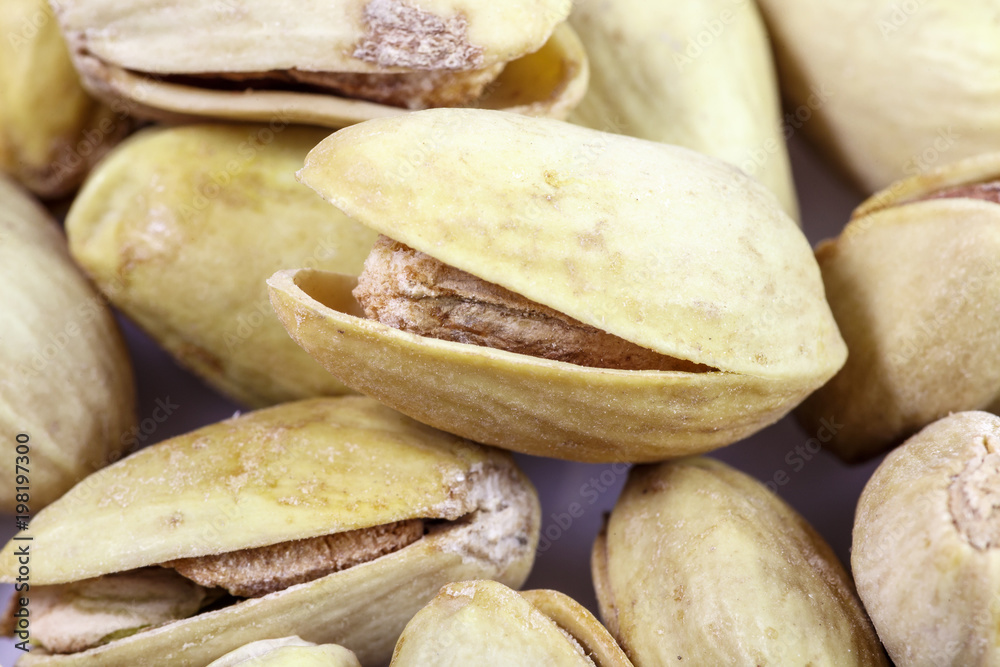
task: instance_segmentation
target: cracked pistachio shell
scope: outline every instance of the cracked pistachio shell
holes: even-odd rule
[[[821,243],[816,252],[826,287],[827,297],[850,352],[847,364],[829,383],[805,401],[796,414],[807,431],[817,434],[825,422],[825,445],[846,461],[861,461],[886,451],[928,424],[952,412],[968,410],[1000,411],[1000,299],[1000,204],[964,197],[915,201],[945,188],[1000,178],[1000,154],[991,154],[958,162],[896,184],[861,205],[839,238]]]
[[[672,664],[781,666],[786,665],[887,665],[881,646],[846,573],[830,548],[800,515],[756,480],[716,460],[699,458],[634,468],[618,501],[593,547],[592,568],[602,618],[636,667]]]
[[[591,71],[588,92],[569,120],[600,130],[612,131],[645,139],[683,146],[735,164],[773,190],[788,215],[798,218],[798,208],[782,126],[777,80],[766,31],[755,3],[726,0],[651,3],[646,0],[620,0],[616,2],[576,2],[569,21],[587,48]],[[706,35],[714,37],[709,46],[702,46]]]
[[[349,650],[334,644],[317,645],[297,637],[287,637],[279,639],[262,640],[249,644],[210,663],[207,667],[361,667],[355,655]]]
[[[107,150],[131,128],[130,122],[124,115],[92,99],[84,90],[71,60],[56,20],[46,0],[5,0],[0,18],[0,111],[0,170],[9,174],[38,196],[52,198],[67,195],[79,186],[87,172]]]
[[[395,667],[432,665],[447,666],[481,665],[503,667],[509,665],[549,665],[553,667],[631,667],[631,663],[605,628],[581,605],[564,594],[550,590],[517,592],[495,581],[471,581],[449,584],[408,623],[396,646],[391,665]]]
[[[58,0],[54,2],[67,42],[74,46],[75,63],[89,89],[103,98],[124,98],[139,115],[165,120],[212,117],[248,121],[281,120],[336,128],[374,118],[405,113],[403,108],[324,93],[290,90],[254,90],[247,92],[171,80],[168,76],[285,71],[373,74],[411,72],[440,68],[456,71],[508,65],[498,79],[490,84],[474,105],[527,114],[564,118],[585,94],[588,75],[587,56],[575,33],[564,22],[571,6],[567,0],[518,0],[501,4],[480,0],[338,0],[320,6],[306,2],[275,4],[267,0],[246,0],[236,7],[226,3],[205,4],[199,0],[186,0],[166,6],[156,0],[143,0],[126,5],[114,0]],[[468,50],[477,54],[474,66],[466,62],[422,65],[409,62],[417,57],[392,42],[401,27],[391,23],[414,9],[423,20],[461,24],[463,42],[448,48],[449,55]],[[357,47],[369,40],[383,49],[382,39],[389,40],[389,50],[377,59],[355,57]],[[378,27],[365,21],[366,12],[389,16],[387,26]],[[438,47],[435,33],[414,39],[431,51]]]
[[[782,90],[802,129],[866,192],[875,192],[904,177],[917,174],[943,160],[949,161],[1000,149],[1000,116],[995,112],[1000,100],[1000,28],[995,0],[922,0],[904,3],[897,0],[757,0],[774,43]]]
[[[339,132],[312,151],[299,177],[351,217],[435,258],[641,346],[718,369],[704,373],[616,370],[584,367],[489,348],[422,337],[354,316],[353,278],[309,270],[281,272],[270,279],[272,304],[293,338],[346,384],[424,422],[484,443],[533,454],[585,461],[647,461],[725,446],[777,420],[836,372],[846,353],[826,303],[813,254],[801,232],[764,187],[724,163],[681,148],[593,131],[565,123],[478,110],[434,110],[371,122]]]
[[[126,447],[128,430],[136,424],[134,387],[130,359],[113,316],[103,300],[71,261],[62,232],[48,214],[12,183],[0,175],[0,272],[4,286],[0,293],[0,311],[3,315],[3,333],[0,337],[0,365],[4,370],[0,385],[0,437],[6,453],[0,466],[0,511],[13,514],[16,507],[15,486],[24,484],[16,481],[15,463],[27,468],[30,479],[30,508],[35,511],[50,503],[91,472],[117,459]],[[16,459],[15,446],[25,444],[29,450],[24,459]]]
[[[303,584],[138,633],[77,654],[50,657],[35,651],[22,659],[21,665],[200,666],[254,640],[297,635],[313,643],[338,643],[355,652],[363,665],[387,661],[403,625],[447,582],[489,577],[519,587],[531,568],[539,527],[539,507],[534,490],[507,455],[423,426],[365,397],[340,397],[290,403],[230,419],[147,448],[86,479],[31,521],[32,587],[72,581],[149,566],[178,558],[229,552],[417,518],[468,519],[442,529],[435,528],[418,541],[388,555]],[[12,582],[18,569],[13,540],[0,553],[0,581]]]
[[[965,412],[951,415],[929,426],[888,455],[869,480],[859,500],[853,531],[852,568],[860,595],[891,658],[898,667],[918,665],[1000,665],[1000,417],[981,412]]]
[[[114,151],[93,174],[73,204],[66,223],[71,252],[109,299],[181,362],[224,393],[245,404],[261,406],[320,395],[337,395],[349,391],[289,339],[269,305],[265,281],[277,269],[306,265],[352,274],[358,273],[377,235],[324,203],[293,177],[308,151],[329,133],[323,130],[271,125],[207,125],[145,130]]]

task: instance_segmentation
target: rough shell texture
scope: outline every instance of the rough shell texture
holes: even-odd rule
[[[860,499],[854,525],[852,553],[852,568],[860,595],[893,661],[901,667],[916,665],[1000,665],[1000,417],[980,412],[957,413],[934,423],[889,454],[870,479]]]
[[[672,463],[634,468],[601,536],[595,542],[592,565],[602,618],[636,666],[676,664],[715,665],[887,665],[881,646],[844,570],[827,544],[800,516],[756,480],[711,459],[685,459]]]
[[[326,131],[279,126],[212,125],[147,130],[122,145],[96,170],[74,203],[66,221],[72,254],[113,302],[179,360],[223,392],[248,405],[260,406],[319,395],[341,394],[349,391],[289,339],[268,303],[265,281],[277,269],[306,265],[351,274],[359,273],[376,234],[325,204],[293,177],[309,149],[325,137]]]
[[[18,188],[0,176],[0,272],[5,282],[0,294],[0,308],[4,324],[0,344],[0,364],[5,369],[0,384],[0,433],[7,455],[0,465],[0,510],[13,513],[15,507],[16,463],[29,469],[31,510],[35,511],[53,501],[86,475],[118,459],[122,452],[134,445],[135,401],[132,371],[126,348],[109,308],[72,262],[57,224]],[[19,433],[29,437],[27,459],[15,460],[15,447]]]
[[[726,0],[651,3],[646,0],[620,0],[616,2],[580,2],[575,5],[569,21],[586,46],[592,74],[587,94],[569,119],[593,128],[687,147],[734,164],[759,179],[776,194],[786,212],[795,219],[799,213],[785,142],[776,77],[767,35],[755,3]],[[708,46],[703,46],[706,35],[714,37]]]
[[[858,461],[877,455],[937,419],[957,410],[1000,410],[1000,313],[995,306],[1000,295],[1000,204],[965,198],[917,200],[941,189],[965,183],[976,183],[1000,176],[1000,153],[963,161],[896,184],[863,203],[838,239],[820,244],[817,253],[831,307],[851,353],[846,365],[830,382],[804,402],[797,414],[808,432],[816,432],[823,420],[837,425],[829,447],[845,460]]]
[[[355,655],[349,650],[334,644],[317,645],[303,640],[298,637],[283,638],[253,642],[212,662],[209,667],[361,667]]]
[[[958,3],[947,0],[923,0],[906,4],[892,0],[846,0],[838,3],[821,0],[758,0],[775,46],[783,93],[797,113],[800,126],[867,192],[874,192],[905,176],[917,174],[935,164],[1000,149],[1000,117],[994,112],[1000,100],[1000,25],[994,0],[970,0]]]
[[[152,629],[85,652],[62,657],[33,653],[21,660],[23,665],[203,665],[251,641],[295,634],[314,643],[338,643],[355,652],[363,665],[388,660],[397,636],[409,618],[447,582],[489,577],[519,587],[530,569],[539,528],[539,510],[534,490],[506,455],[422,426],[365,397],[342,397],[292,403],[234,418],[155,445],[87,478],[31,522],[32,548],[47,556],[32,561],[33,587],[132,569],[177,558],[224,552],[418,517],[465,520],[435,528],[414,544],[388,555],[317,580]],[[0,554],[0,573],[11,582],[17,570],[14,540]]]
[[[425,422],[478,441],[537,454],[583,460],[654,460],[728,444],[778,419],[843,365],[845,350],[826,304],[813,254],[797,226],[782,212],[772,194],[733,167],[684,149],[603,133],[563,123],[485,111],[433,110],[372,122],[337,133],[311,152],[300,178],[350,216],[415,249],[583,322],[655,351],[715,368],[718,372],[692,373],[596,369],[412,335],[350,315],[358,308],[350,295],[354,280],[314,271],[280,273],[270,280],[274,308],[295,339],[345,383]]]

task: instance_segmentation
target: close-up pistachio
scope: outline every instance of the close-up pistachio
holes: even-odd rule
[[[636,667],[672,664],[713,665],[887,665],[882,648],[854,590],[853,583],[828,545],[799,514],[756,480],[720,462],[704,458],[691,458],[658,465],[633,467],[623,491],[593,549],[593,575],[603,620]]]
[[[891,658],[898,667],[950,665],[1000,665],[1000,417],[982,412],[955,413],[929,426],[888,455],[869,480],[860,499],[855,516],[851,562],[858,591]]]
[[[519,0],[499,4],[482,0],[337,0],[319,5],[308,2],[274,4],[266,0],[248,0],[235,5],[187,0],[164,5],[156,0],[142,0],[125,5],[114,0],[57,0],[53,2],[76,65],[89,89],[105,99],[128,99],[142,116],[165,120],[211,117],[239,120],[269,121],[273,119],[335,127],[414,109],[442,106],[479,106],[535,115],[565,116],[585,93],[588,73],[586,55],[575,33],[564,23],[571,4],[565,0]]]
[[[789,216],[798,219],[798,207],[781,119],[777,78],[767,35],[755,1],[703,0],[696,2],[649,2],[645,0],[620,0],[616,2],[576,2],[569,20],[586,47],[592,72],[587,94],[569,119],[592,128],[687,147],[737,165],[773,190]]]
[[[88,477],[31,521],[26,532],[38,557],[32,562],[29,607],[33,648],[19,665],[202,666],[251,641],[295,635],[314,643],[337,643],[354,652],[363,664],[386,662],[405,623],[448,582],[488,577],[516,587],[524,582],[533,560],[540,519],[536,491],[507,455],[421,425],[365,397],[316,398],[239,416],[154,445]],[[0,552],[1,580],[12,583],[18,572],[17,537]]]
[[[201,125],[143,130],[113,152],[92,175],[71,208],[66,224],[72,254],[110,300],[183,364],[236,401],[254,407],[315,396],[343,394],[349,391],[290,340],[269,305],[265,280],[276,270],[304,265],[358,275],[377,234],[322,202],[311,190],[295,181],[294,174],[311,148],[330,133],[319,129],[249,125]]]
[[[485,580],[450,583],[408,622],[397,643],[391,663],[393,667],[454,666],[479,665],[485,667],[505,667],[511,665],[547,665],[553,667],[633,667],[621,649],[603,626],[581,605],[564,594],[550,590],[514,591],[498,582]]]
[[[246,645],[210,663],[207,667],[361,667],[355,655],[347,649],[335,644],[325,644],[317,645],[297,637],[287,637],[278,639],[260,640]]]
[[[480,442],[532,454],[583,461],[650,461],[725,446],[779,419],[836,372],[847,354],[824,298],[818,269],[807,241],[770,192],[734,167],[685,149],[596,131],[561,122],[481,110],[431,110],[361,124],[334,134],[310,153],[299,178],[348,215],[383,234],[359,279],[315,270],[282,271],[269,280],[274,308],[294,339],[345,384],[427,424]]]
[[[1000,154],[995,153],[961,161],[900,182],[870,198],[857,209],[839,238],[821,243],[816,251],[831,308],[850,351],[846,365],[830,382],[806,400],[796,413],[808,431],[815,432],[824,420],[837,426],[830,432],[827,446],[845,461],[863,461],[889,449],[928,424],[952,412],[970,410],[1000,411],[1000,232],[1000,201],[997,183],[1000,178]]]
[[[22,515],[42,508],[90,473],[118,459],[133,444],[136,421],[135,394],[131,363],[114,317],[103,300],[71,260],[63,235],[48,213],[18,187],[0,175],[0,299],[3,327],[0,336],[0,365],[4,369],[0,387],[0,437],[5,455],[0,462],[0,511]]]

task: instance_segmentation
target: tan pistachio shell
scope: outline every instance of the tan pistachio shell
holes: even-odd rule
[[[295,635],[314,643],[338,643],[355,652],[364,665],[388,660],[397,637],[410,617],[447,582],[490,577],[519,587],[532,565],[540,518],[535,491],[506,454],[479,446],[419,424],[365,397],[340,397],[290,403],[227,420],[147,448],[86,479],[30,522],[31,549],[44,556],[32,560],[31,587],[77,580],[153,565],[174,559],[227,552],[412,519],[466,520],[430,532],[413,544],[379,558],[303,584],[147,630],[80,653],[52,657],[36,650],[22,658],[21,665],[201,666],[251,641]],[[0,576],[9,583],[17,574],[16,537],[0,553]]]
[[[1000,29],[994,0],[916,0],[907,3],[896,0],[758,0],[774,44],[782,89],[792,111],[793,126],[807,133],[866,193],[877,191],[904,177],[915,175],[939,164],[1000,149],[1000,118],[995,111],[1000,99]]]
[[[0,466],[0,510],[13,514],[33,513],[56,499],[86,475],[114,461],[134,442],[129,432],[136,424],[134,383],[128,353],[111,311],[71,260],[62,233],[50,216],[18,187],[0,175],[0,273],[5,287],[0,291],[0,308],[4,324],[0,344],[0,363],[4,370],[0,385],[0,433],[5,454]],[[24,498],[17,499],[17,485],[27,486],[29,512],[15,511]],[[22,443],[28,450],[20,460],[15,448]],[[28,482],[17,481],[17,474],[27,475]]]
[[[126,110],[117,105],[113,108],[97,102],[86,93],[73,66],[57,22],[46,0],[5,0],[0,18],[0,111],[0,171],[6,172],[40,197],[53,198],[67,195],[78,187],[89,170],[109,148],[129,131],[131,124]]]
[[[89,89],[104,99],[124,98],[138,115],[171,121],[208,117],[263,122],[275,120],[336,128],[374,118],[406,113],[402,108],[325,93],[275,90],[238,91],[163,79],[169,75],[282,71],[295,69],[307,72],[392,73],[442,69],[460,71],[508,64],[498,79],[491,83],[474,105],[520,113],[564,118],[585,94],[589,72],[586,54],[573,30],[563,23],[571,5],[565,0],[518,0],[501,4],[475,0],[337,0],[321,8],[299,7],[257,0],[242,3],[239,9],[189,0],[164,7],[153,0],[145,0],[127,7],[112,0],[66,0],[54,2],[68,42],[74,46],[75,63]],[[448,62],[423,62],[420,55],[396,44],[376,60],[354,55],[365,40],[392,40],[402,28],[392,17],[411,10],[421,13],[423,19],[461,25],[463,42],[447,48]],[[388,16],[389,25],[380,27],[366,22],[366,13]],[[436,36],[430,33],[415,40],[435,53]],[[455,54],[476,53],[476,58],[462,59]]]
[[[508,665],[550,665],[554,667],[631,667],[631,663],[604,627],[581,605],[564,594],[550,590],[516,592],[495,581],[471,581],[449,584],[408,623],[396,646],[391,664],[395,667],[433,665],[448,666],[477,665],[502,667]]]
[[[961,161],[900,182],[875,195],[860,206],[839,238],[821,243],[816,252],[825,283],[827,297],[850,352],[847,364],[830,382],[806,400],[796,413],[806,430],[816,434],[824,423],[830,425],[823,439],[831,450],[847,461],[861,461],[886,451],[928,424],[954,411],[975,410],[1000,411],[1000,313],[1000,204],[969,198],[917,200],[943,188],[1000,178],[1000,153]]]
[[[327,644],[317,645],[297,637],[263,640],[253,642],[210,663],[207,667],[361,667],[355,655],[347,649],[335,644]]]
[[[775,193],[787,214],[797,219],[798,207],[785,140],[788,129],[782,122],[776,74],[767,34],[754,1],[704,0],[697,2],[649,2],[645,0],[619,0],[615,2],[576,2],[569,20],[587,48],[591,72],[587,94],[569,119],[595,129],[683,146],[732,163],[757,178]]]
[[[477,110],[434,110],[371,122],[339,132],[311,152],[300,178],[352,218],[439,260],[641,346],[718,369],[704,373],[616,370],[584,367],[493,349],[417,336],[354,316],[353,278],[311,270],[281,272],[270,279],[272,304],[294,339],[348,385],[424,422],[481,442],[529,453],[586,461],[650,461],[727,445],[780,418],[843,365],[845,351],[825,301],[812,253],[801,232],[765,188],[728,165],[685,149],[599,132],[556,121]]]
[[[980,412],[955,413],[929,426],[888,455],[869,480],[859,500],[853,531],[852,568],[860,595],[892,659],[898,667],[921,665],[1000,665],[1000,421],[997,416]]]
[[[255,407],[321,395],[338,395],[349,391],[291,341],[269,306],[265,281],[275,270],[305,265],[357,275],[377,235],[319,200],[310,189],[295,181],[294,174],[311,148],[329,134],[326,130],[270,125],[208,125],[144,130],[114,151],[93,174],[73,204],[66,222],[71,252],[110,300],[182,363],[234,400]]]
[[[684,459],[673,462],[633,468],[623,491],[593,549],[592,568],[602,618],[636,667],[672,664],[715,665],[887,665],[880,643],[855,593],[851,580],[828,545],[799,514],[755,479],[712,459]]]

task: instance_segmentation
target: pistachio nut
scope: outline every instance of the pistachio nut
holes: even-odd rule
[[[309,270],[279,272],[269,280],[274,308],[294,339],[346,384],[430,425],[485,443],[532,454],[584,461],[647,461],[725,446],[777,420],[842,366],[846,352],[828,309],[811,249],[799,230],[766,189],[731,166],[685,149],[596,131],[561,122],[479,110],[432,110],[373,121],[338,132],[311,152],[299,177],[348,215],[386,235],[370,256],[359,284],[356,278]],[[375,319],[364,319],[351,290],[359,296]]]
[[[915,665],[991,665],[1000,663],[1000,417],[981,412],[955,413],[929,426],[888,455],[869,480],[859,500],[854,526],[851,561],[858,591],[892,660],[900,667]]]
[[[954,411],[975,410],[1000,411],[1000,351],[998,347],[1000,287],[1000,153],[963,160],[895,184],[861,204],[838,239],[821,243],[816,252],[831,307],[851,353],[847,363],[834,379],[804,402],[796,414],[806,429],[814,434],[829,424],[823,438],[829,448],[846,461],[862,461],[891,448],[926,425]]]
[[[111,311],[71,260],[58,225],[18,187],[0,175],[0,273],[4,286],[0,293],[0,308],[4,324],[0,344],[0,364],[5,370],[0,386],[0,437],[5,453],[0,464],[0,511],[22,515],[30,513],[17,507],[24,504],[32,513],[50,503],[91,472],[115,460],[131,445],[129,432],[136,424],[134,384],[129,356]]]
[[[513,586],[522,584],[532,564],[539,527],[539,506],[534,490],[507,455],[425,427],[365,397],[313,398],[243,415],[152,446],[90,476],[32,520],[27,530],[33,552],[30,586],[31,640],[39,645],[21,660],[21,665],[202,666],[251,641],[297,635],[313,643],[337,643],[355,652],[363,664],[385,662],[406,622],[447,582],[491,577]],[[0,553],[1,580],[13,581],[17,572],[16,537]],[[43,612],[54,619],[42,633]],[[122,587],[132,592],[130,598],[114,592]],[[126,606],[131,622],[121,622]]]
[[[0,96],[0,171],[8,173],[37,195],[47,198],[66,196],[79,186],[87,172],[110,147],[131,129],[126,107],[115,106],[115,110],[96,101],[85,92],[71,61],[57,23],[46,0],[5,0],[0,20]]]
[[[1000,149],[1000,117],[994,112],[1000,100],[1000,30],[994,0],[921,0],[907,3],[896,0],[757,0],[774,43],[782,90],[792,110],[790,121],[793,128],[800,127],[864,192],[875,192],[904,177],[915,175],[944,160],[951,161]]]
[[[335,644],[327,644],[317,645],[294,636],[279,639],[261,640],[246,645],[210,663],[207,667],[361,667],[356,657],[351,651]]]
[[[208,125],[144,130],[114,151],[96,170],[74,202],[66,221],[71,252],[109,299],[180,361],[222,392],[249,406],[261,406],[320,395],[342,394],[349,391],[291,341],[271,310],[264,281],[276,270],[305,265],[357,275],[377,235],[324,203],[293,177],[309,150],[329,132],[296,127],[244,125]]]
[[[445,585],[435,598],[411,619],[397,642],[392,661],[393,667],[436,665],[441,667],[475,665],[504,667],[508,665],[548,665],[552,667],[632,667],[621,649],[603,626],[581,605],[564,594],[550,590],[517,592],[495,581],[468,581]]]
[[[616,2],[576,2],[569,20],[587,50],[591,71],[588,92],[569,120],[600,130],[613,131],[645,139],[684,146],[737,165],[772,189],[791,218],[798,218],[798,208],[781,119],[778,86],[768,37],[754,1],[711,0],[651,3],[645,0],[620,0]]]
[[[53,4],[85,85],[102,98],[122,97],[135,103],[140,114],[164,121],[206,116],[238,120],[267,121],[271,119],[335,127],[432,106],[479,106],[535,115],[565,116],[585,93],[588,72],[586,55],[576,35],[564,22],[570,7],[568,0],[517,0],[500,4],[481,0],[338,0],[320,5],[304,2],[277,5],[267,0],[206,4],[197,0],[186,0],[165,6],[155,0],[142,0],[127,6],[113,0],[56,0]]]
[[[888,665],[884,653],[848,576],[829,546],[798,513],[756,480],[720,462],[697,457],[632,469],[621,495],[593,547],[592,568],[602,619],[636,666],[676,664],[711,665]]]

